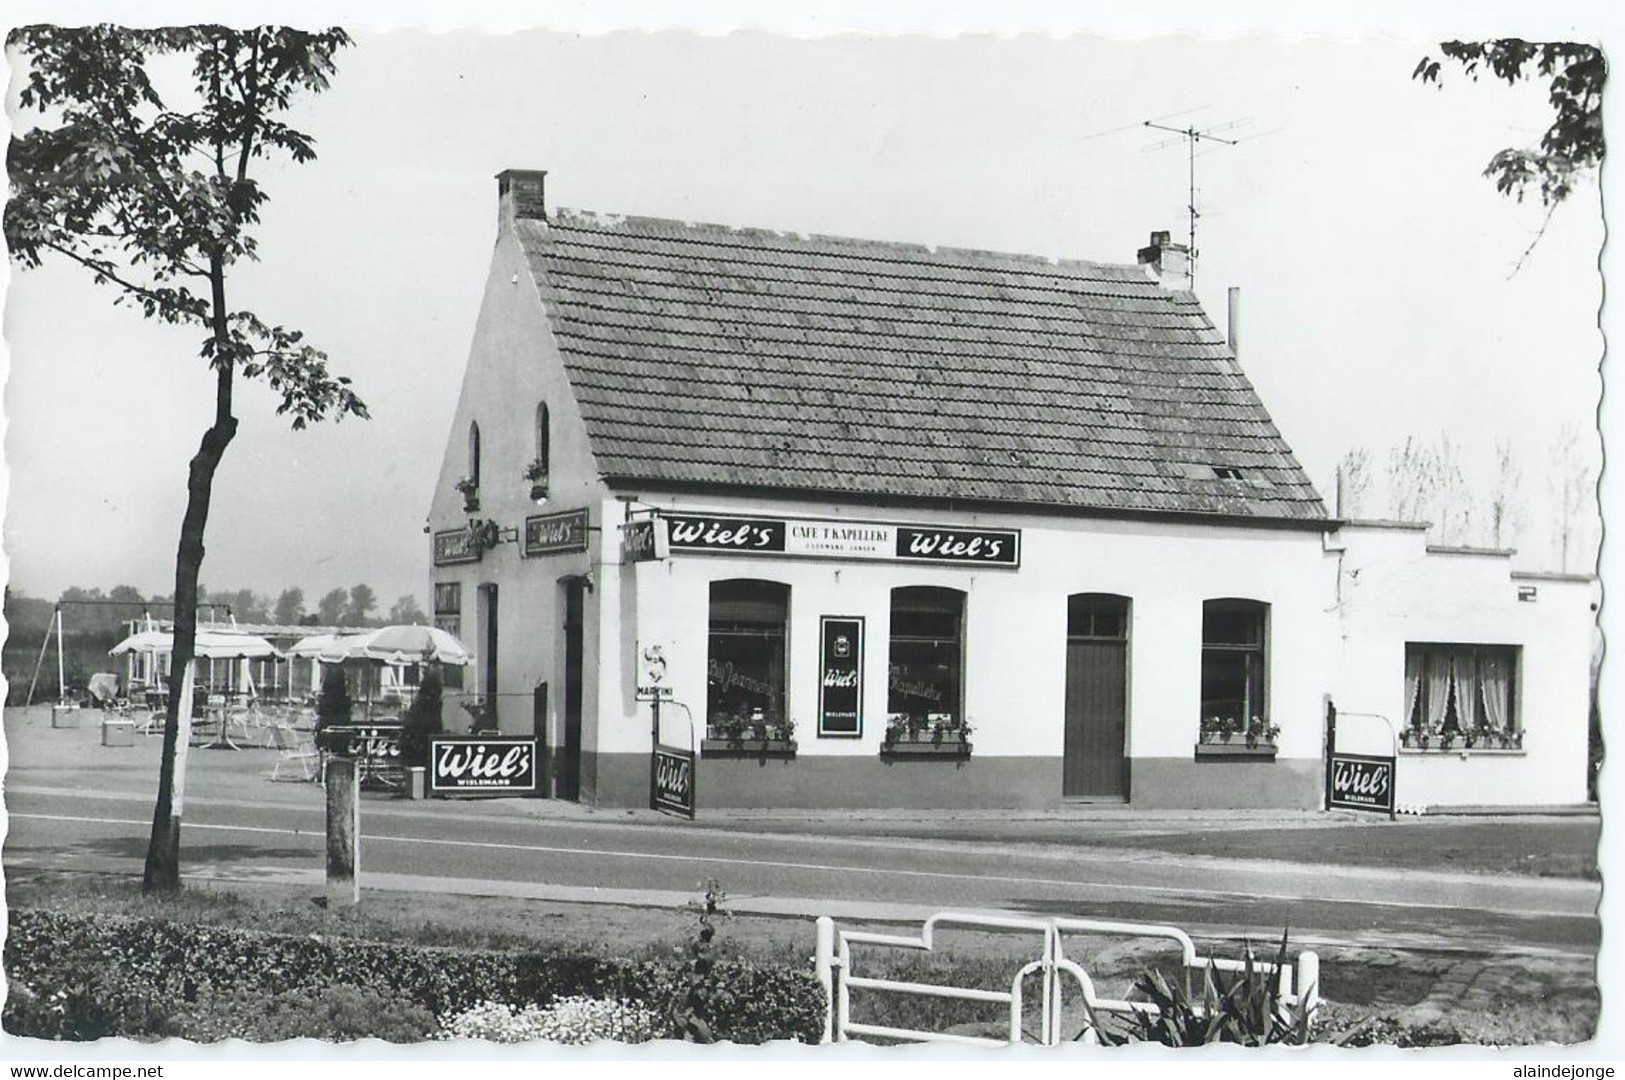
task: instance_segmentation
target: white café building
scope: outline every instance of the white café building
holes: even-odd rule
[[[481,311],[431,509],[435,617],[476,651],[465,691],[493,701],[501,730],[543,740],[552,795],[610,807],[648,804],[652,705],[638,693],[644,649],[658,644],[665,659],[662,742],[696,747],[699,806],[1043,808],[1071,799],[1123,800],[1138,807],[1319,807],[1324,796],[1326,701],[1340,709],[1339,748],[1387,753],[1387,721],[1405,734],[1396,772],[1399,802],[1421,807],[1578,804],[1586,799],[1589,680],[1597,591],[1593,578],[1515,573],[1511,553],[1430,547],[1422,526],[1333,521],[1220,334],[1181,279],[1184,253],[1159,233],[1134,265],[1065,261],[547,209],[541,172],[510,170],[499,176],[499,229]]]

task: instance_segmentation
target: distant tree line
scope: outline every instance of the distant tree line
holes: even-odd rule
[[[30,596],[9,586],[5,589],[4,612],[9,628],[3,651],[3,669],[8,682],[7,704],[22,704],[38,664],[40,670],[34,701],[54,700],[58,694],[54,637],[44,664],[39,664],[41,645],[51,627],[54,608],[58,602],[95,602],[68,606],[63,629],[66,682],[70,688],[82,688],[92,672],[121,670],[107,652],[128,632],[130,621],[141,617],[144,610],[155,619],[169,619],[173,616],[171,596],[145,594],[130,585],[119,585],[107,590],[75,586],[65,589],[56,600]],[[200,612],[200,623],[225,619],[228,611],[239,624],[363,627],[402,623],[429,623],[415,596],[403,595],[382,615],[374,590],[363,582],[348,589],[336,588],[321,596],[314,611],[307,610],[304,591],[297,586],[284,589],[274,598],[253,590],[199,590],[199,595],[215,608]]]
[[[1542,538],[1531,529],[1531,498],[1544,503],[1539,519],[1546,526],[1551,568],[1565,572],[1588,570],[1594,557],[1594,531],[1601,514],[1597,496],[1597,472],[1579,429],[1571,424],[1559,432],[1531,484],[1509,438],[1501,437],[1493,441],[1487,469],[1481,459],[1475,471],[1461,447],[1445,435],[1432,440],[1410,437],[1381,456],[1367,448],[1352,449],[1341,458],[1332,484],[1334,516],[1346,519],[1382,519],[1430,524],[1434,543],[1512,549],[1538,545]]]
[[[226,590],[199,589],[200,603],[214,606],[201,612],[203,621],[224,621],[228,613],[240,624],[257,624],[364,627],[428,621],[416,597],[409,594],[399,597],[386,612],[381,612],[375,591],[363,582],[352,587],[331,589],[318,600],[315,610],[308,610],[304,590],[296,586],[284,589],[275,597],[250,589]],[[160,594],[146,595],[130,585],[118,585],[104,592],[101,588],[69,587],[55,601],[33,597],[8,586],[5,595],[5,612],[13,637],[44,632],[56,602],[92,602],[70,609],[65,627],[68,633],[103,633],[120,631],[145,611],[156,619],[172,617],[172,597]]]

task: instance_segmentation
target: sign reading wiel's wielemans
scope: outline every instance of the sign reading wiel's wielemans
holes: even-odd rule
[[[534,794],[538,788],[537,740],[531,737],[483,736],[437,736],[430,739],[429,789],[432,793],[456,795]]]
[[[433,538],[434,565],[441,566],[480,561],[482,551],[474,542],[474,537],[467,527],[436,532]]]
[[[1392,813],[1395,808],[1395,758],[1335,752],[1330,760],[1330,806],[1334,808]]]
[[[571,552],[587,551],[588,515],[586,508],[566,512],[526,517],[524,526],[523,554],[528,557]]]
[[[858,737],[862,735],[861,712],[861,679],[864,627],[864,618],[823,616],[821,620],[821,674],[817,734],[821,737]]]
[[[656,744],[654,755],[654,768],[650,808],[670,813],[682,815],[692,820],[696,812],[695,785],[695,755],[690,752]]]
[[[818,557],[1017,568],[1020,560],[1020,531],[969,526],[944,526],[834,520],[754,517],[685,513],[666,513],[670,552],[721,553],[772,556]]]

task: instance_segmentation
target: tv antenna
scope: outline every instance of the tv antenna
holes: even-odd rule
[[[1189,227],[1188,238],[1191,287],[1195,287],[1197,265],[1199,254],[1197,244],[1197,225],[1200,215],[1196,202],[1195,161],[1198,143],[1208,142],[1231,146],[1237,145],[1240,139],[1222,137],[1218,132],[1231,131],[1249,122],[1245,120],[1234,121],[1203,130],[1190,126],[1183,128],[1172,127],[1147,119],[1142,126],[1171,133],[1175,136],[1146,148],[1148,152],[1183,141],[1187,144],[1188,157]]]

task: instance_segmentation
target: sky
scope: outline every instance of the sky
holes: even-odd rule
[[[1482,490],[1496,439],[1511,439],[1523,469],[1524,565],[1556,570],[1550,535],[1550,447],[1573,428],[1587,463],[1598,463],[1600,192],[1589,180],[1557,212],[1522,269],[1512,270],[1546,218],[1540,205],[1506,200],[1479,174],[1496,149],[1534,144],[1548,120],[1541,87],[1472,83],[1448,71],[1443,91],[1410,78],[1435,37],[968,36],[510,32],[356,29],[329,93],[300,101],[294,121],[317,138],[318,160],[260,172],[271,199],[259,234],[263,261],[232,276],[231,303],[303,329],[368,401],[373,418],[290,432],[263,387],[238,392],[239,431],[218,476],[202,581],[211,589],[303,587],[309,602],[332,587],[368,582],[385,605],[409,592],[427,605],[429,546],[422,530],[465,364],[496,228],[496,172],[508,167],[547,168],[550,205],[780,229],[1129,263],[1154,228],[1186,234],[1187,158],[1141,121],[1216,127],[1241,140],[1198,157],[1199,296],[1222,331],[1228,286],[1240,287],[1240,361],[1312,478],[1328,496],[1337,459],[1361,446],[1382,457],[1405,438],[1450,438]],[[69,266],[12,274],[6,301],[6,550],[12,587],[49,598],[70,584],[170,591],[187,461],[212,413],[212,387],[191,333],[149,325]]]

